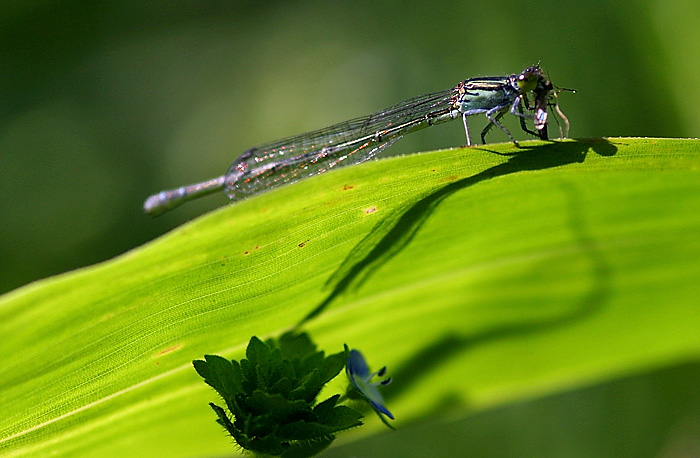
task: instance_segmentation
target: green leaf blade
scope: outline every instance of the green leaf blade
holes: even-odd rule
[[[25,287],[0,298],[0,332],[7,357],[0,373],[0,454],[10,456],[198,456],[230,453],[231,444],[211,420],[212,391],[196,380],[190,361],[212,352],[240,359],[250,336],[278,335],[301,322],[321,348],[336,351],[346,342],[371,356],[372,364],[387,365],[395,381],[383,392],[398,426],[435,415],[464,416],[490,408],[696,360],[700,351],[697,298],[700,294],[700,145],[696,140],[648,139],[604,139],[530,144],[515,157],[499,156],[477,147],[388,159],[331,173],[226,208],[205,216],[140,249],[112,261]],[[358,435],[380,430],[379,420],[368,418]],[[510,145],[489,145],[487,149],[505,153],[518,152]]]

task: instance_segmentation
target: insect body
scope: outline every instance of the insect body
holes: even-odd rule
[[[518,146],[514,136],[498,121],[508,112],[518,117],[523,130],[544,140],[548,139],[547,124],[547,107],[554,107],[564,122],[568,132],[568,121],[556,104],[557,91],[538,66],[532,66],[515,75],[470,78],[449,89],[414,97],[370,115],[339,123],[326,128],[286,138],[249,149],[236,159],[225,175],[211,180],[158,193],[148,198],[144,204],[145,212],[154,215],[159,215],[189,200],[210,194],[224,188],[229,198],[237,200],[341,166],[359,163],[372,158],[404,135],[423,128],[462,117],[468,147],[472,145],[468,123],[468,116],[484,114],[489,122],[481,133],[481,140],[485,144],[485,136],[493,126],[499,127]],[[528,128],[526,120],[532,120],[535,130]]]

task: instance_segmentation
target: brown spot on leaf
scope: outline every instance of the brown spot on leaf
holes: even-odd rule
[[[158,352],[155,356],[157,357],[162,356],[166,354],[171,353],[180,349],[184,345],[180,344],[179,344],[172,346]]]
[[[368,208],[365,211],[366,214],[369,214],[373,213],[378,210],[377,209],[375,206]]]

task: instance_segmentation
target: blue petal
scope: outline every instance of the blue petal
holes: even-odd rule
[[[375,385],[366,385],[364,388],[363,393],[368,400],[375,409],[388,417],[393,420],[395,418],[388,409],[384,405],[384,401],[382,396],[379,391]]]
[[[376,385],[364,380],[355,380],[354,385],[371,404],[375,409],[392,419],[395,419],[388,409],[383,405],[384,401],[383,398]]]
[[[394,416],[391,413],[386,407],[381,404],[378,404],[373,401],[370,400],[370,402],[374,408],[385,415],[389,418],[393,420],[394,420]]]
[[[369,368],[362,354],[358,351],[354,349],[350,351],[349,356],[347,362],[347,367],[350,375],[354,377],[357,376],[363,378],[369,376]]]
[[[376,384],[373,383],[369,380],[361,378],[352,378],[351,381],[354,386],[371,404],[376,410],[384,414],[393,420],[394,418],[390,412],[384,405],[384,400]]]
[[[349,379],[354,388],[362,394],[370,403],[375,410],[393,420],[394,416],[383,404],[383,398],[377,387],[377,384],[370,382],[374,375],[386,375],[386,367],[384,367],[376,374],[371,374],[368,366],[362,354],[356,350],[352,350],[348,352],[346,368]],[[378,383],[381,385],[385,385],[391,382],[391,378]],[[347,352],[348,348],[345,346]]]

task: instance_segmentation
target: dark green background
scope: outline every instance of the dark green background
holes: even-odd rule
[[[628,136],[697,137],[700,130],[700,20],[698,0],[594,1],[583,2],[527,1],[285,1],[281,2],[199,1],[93,1],[8,0],[0,4],[0,293],[38,279],[105,260],[142,244],[196,216],[228,202],[222,193],[154,219],[140,210],[145,197],[160,190],[220,175],[249,146],[367,114],[415,95],[447,88],[468,77],[514,73],[540,60],[556,85],[578,89],[578,94],[563,93],[559,102],[572,123],[571,137]],[[672,448],[698,431],[696,391],[697,365],[664,369],[561,396],[504,408],[453,424],[459,431],[482,432],[450,447],[461,448],[457,456],[519,456],[593,456],[686,456]],[[417,437],[456,436],[439,423],[434,429],[420,425],[399,435],[358,444],[346,453],[379,456],[381,448],[407,446],[420,457],[446,443],[410,442]],[[392,154],[464,145],[464,133],[458,122],[414,133],[390,149]],[[505,136],[494,131],[491,141],[506,141]],[[574,412],[591,416],[581,423]],[[474,120],[474,132],[486,123]]]
[[[447,1],[341,2],[307,1],[264,2],[220,1],[207,2],[139,1],[104,2],[35,0],[1,2],[0,11],[0,293],[31,281],[110,258],[156,237],[205,211],[228,202],[221,194],[155,219],[142,214],[141,203],[150,193],[223,174],[235,157],[252,145],[364,115],[415,95],[447,88],[466,77],[515,73],[540,60],[556,85],[578,89],[578,94],[563,93],[559,102],[572,123],[571,136],[697,136],[700,124],[697,117],[700,7],[696,1],[601,2]],[[457,122],[410,135],[392,148],[390,154],[464,145],[463,131]],[[490,141],[505,141],[503,134],[494,131]],[[484,124],[473,120],[475,132]]]

